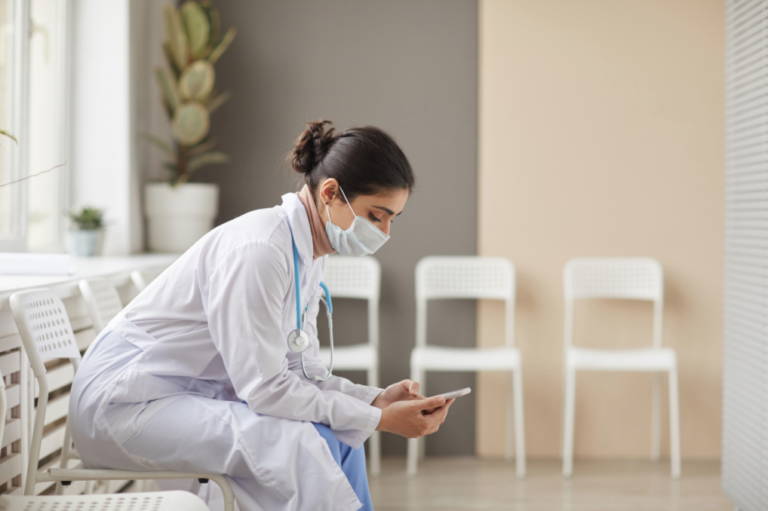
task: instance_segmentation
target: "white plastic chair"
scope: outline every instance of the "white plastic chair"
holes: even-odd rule
[[[208,508],[200,498],[188,492],[175,491],[173,492],[136,493],[116,495],[30,496],[16,496],[6,495],[0,496],[0,509],[7,511],[86,511],[125,511],[130,510],[175,511],[182,509],[189,511],[208,511]],[[3,438],[7,409],[7,404],[4,380],[0,374],[0,438]]]
[[[663,278],[663,269],[656,260],[647,258],[608,258],[604,259],[571,259],[564,267],[565,317],[565,379],[563,462],[563,475],[568,478],[572,474],[575,403],[575,378],[577,370],[604,371],[642,371],[655,373],[653,388],[652,419],[652,460],[660,459],[660,436],[661,372],[668,372],[669,381],[671,474],[675,478],[680,477],[680,447],[677,360],[674,349],[662,348]],[[653,342],[650,348],[626,350],[602,350],[573,347],[574,302],[578,299],[621,299],[653,301]]]
[[[511,460],[516,449],[516,472],[518,477],[523,478],[526,471],[521,357],[518,349],[514,347],[515,284],[516,280],[514,265],[507,259],[498,257],[433,257],[422,258],[416,266],[416,291],[417,313],[416,345],[411,356],[411,378],[422,385],[422,394],[426,395],[425,371],[509,371],[512,376],[507,400],[506,421],[506,458]],[[506,325],[504,346],[489,348],[451,348],[427,344],[427,301],[438,299],[495,299],[504,301]],[[414,475],[417,470],[417,460],[421,453],[419,439],[409,439],[407,469],[408,474]]]
[[[368,343],[337,347],[334,351],[334,369],[345,370],[363,370],[367,372],[367,382],[369,386],[379,387],[378,371],[379,359],[378,355],[379,335],[379,308],[381,269],[378,261],[372,257],[330,256],[323,280],[329,288],[332,298],[346,298],[367,300],[368,308]],[[380,474],[380,432],[374,432],[370,439],[370,472],[374,475]],[[320,357],[327,366],[330,362],[330,349],[321,347]]]
[[[57,359],[68,359],[77,372],[81,357],[65,308],[60,298],[47,288],[16,293],[10,297],[10,306],[17,325],[23,346],[40,389],[32,434],[24,494],[32,496],[37,482],[56,482],[57,495],[62,492],[61,486],[76,481],[134,480],[183,479],[197,479],[203,482],[214,481],[222,488],[226,511],[234,511],[234,495],[226,476],[201,473],[189,473],[162,471],[91,470],[79,463],[75,468],[68,468],[68,461],[78,456],[73,450],[68,420],[65,430],[61,456],[60,468],[38,469],[45,418],[48,402],[48,382],[45,362]],[[31,406],[30,402],[21,405]]]
[[[79,288],[85,303],[95,331],[98,333],[102,331],[111,320],[123,309],[123,305],[117,290],[112,284],[103,279],[84,279],[79,282]]]

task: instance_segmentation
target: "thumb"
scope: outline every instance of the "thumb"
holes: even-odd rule
[[[425,410],[437,408],[442,407],[445,403],[445,398],[442,396],[436,396],[434,397],[412,401],[418,410]]]

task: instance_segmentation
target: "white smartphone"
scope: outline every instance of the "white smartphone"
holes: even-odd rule
[[[437,395],[432,397],[437,397],[442,396],[447,400],[463,396],[472,392],[470,387],[462,389],[453,391]]]

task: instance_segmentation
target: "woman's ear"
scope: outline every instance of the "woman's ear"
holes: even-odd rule
[[[323,202],[327,204],[331,203],[338,194],[339,185],[337,181],[333,178],[328,178],[321,184],[320,189],[320,197]]]

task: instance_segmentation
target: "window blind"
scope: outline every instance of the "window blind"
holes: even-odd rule
[[[724,341],[723,441],[723,489],[742,511],[768,510],[768,366],[768,124],[768,0],[726,0],[726,179]]]

